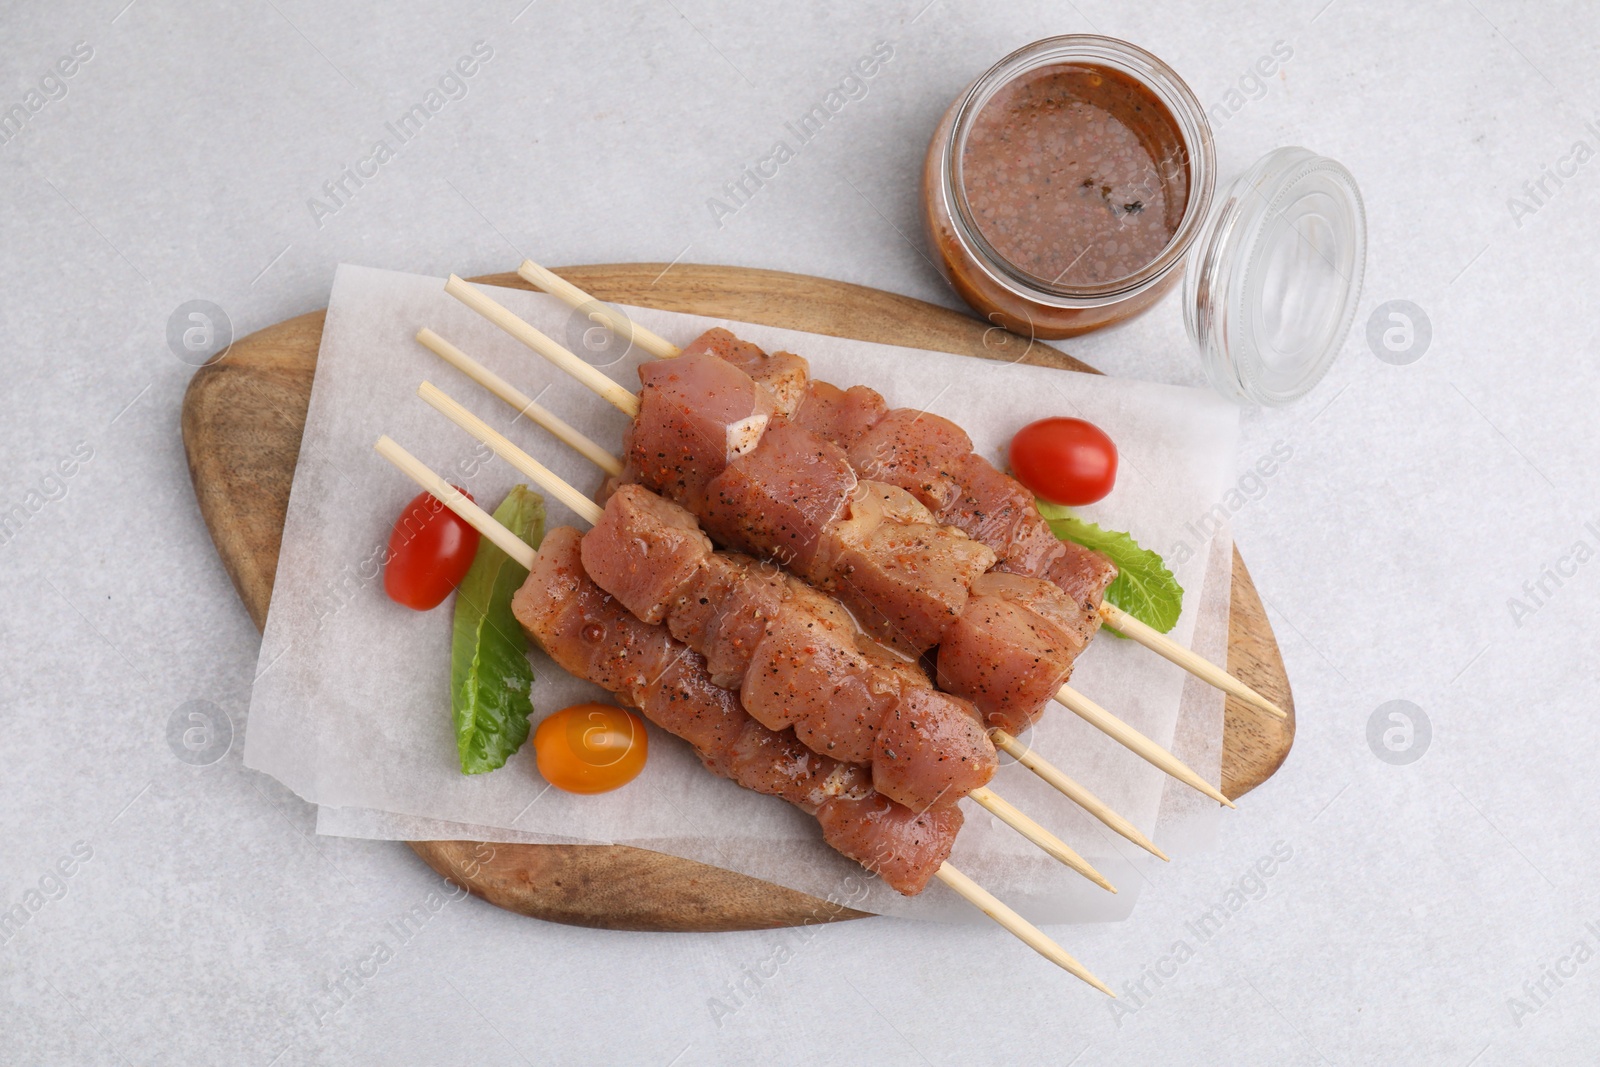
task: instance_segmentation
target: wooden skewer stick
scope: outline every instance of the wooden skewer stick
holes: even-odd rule
[[[586,314],[591,321],[607,327],[620,338],[635,343],[656,358],[672,358],[682,353],[681,349],[587,294],[571,283],[530,260],[524,260],[517,272],[520,277]]]
[[[452,273],[445,285],[446,292],[579,381],[632,418],[638,416],[639,400],[635,395],[577,356],[521,319],[508,309]]]
[[[947,861],[939,868],[937,875],[945,884],[1044,957],[1108,996],[1116,996],[1111,990],[1050,938]]]
[[[989,733],[995,745],[1089,813],[1110,829],[1163,861],[1168,861],[1169,857],[1155,845],[1130,822],[1112,809],[1086,788],[1072,779],[1005,730],[996,728]]]
[[[422,488],[432,494],[485,537],[507,552],[517,562],[530,571],[535,563],[536,551],[385,434],[375,444],[375,449]],[[936,873],[943,882],[1019,939],[1065,970],[1110,996],[1115,994],[1054,941],[945,860]]]
[[[492,450],[514,468],[559,499],[592,525],[598,523],[603,515],[603,509],[459,403],[427,381],[418,387],[418,396]],[[980,787],[967,795],[1051,856],[1112,893],[1117,891],[1098,871],[1058,837],[987,787]]]
[[[1087,697],[1064,684],[1057,692],[1055,699],[1085,720],[1159,769],[1229,808],[1237,807],[1232,801],[1169,752],[1121,720]]]
[[[470,411],[429,382],[424,381],[417,389],[418,396],[484,443],[489,445],[493,451],[592,525],[600,521],[604,511],[599,505],[490,427]]]
[[[526,569],[532,569],[536,553],[534,549],[390,438],[383,434],[375,444],[375,450],[505,552]]]
[[[585,373],[577,378],[630,417],[636,417],[639,409],[639,397],[624,390],[609,378],[599,375],[605,387],[590,385],[589,372],[599,373],[569,351],[521,321],[512,312],[462,283],[453,274],[447,292],[452,284],[471,295],[470,300],[460,292],[453,292],[470,306],[520,339],[524,331],[540,339],[539,343],[528,342],[530,347],[562,370],[580,366]],[[1236,806],[1175,757],[1065,684],[1054,698],[1162,770],[1230,807]],[[630,402],[625,407],[614,395],[619,392]]]
[[[551,433],[612,476],[621,475],[621,461],[553,413],[522,393],[513,386],[430,329],[423,327],[415,336],[419,342],[492,393],[509,404],[523,416]]]
[[[1005,731],[996,729],[990,733],[996,745],[1018,760],[1022,765],[1086,810],[1109,828],[1163,860],[1168,858],[1129,822],[1107,806],[1092,793]],[[523,395],[492,372],[441,339],[430,330],[424,329],[417,337],[437,352],[434,342],[423,338],[424,333],[447,347],[452,354],[445,358],[493,394],[515,407],[520,406],[527,417],[566,440],[566,436],[541,420],[555,417],[530,405],[522,405]],[[600,447],[574,430],[573,434],[587,446],[578,450],[587,456],[589,448],[605,454]],[[605,453],[608,463],[599,465],[612,474],[621,469],[621,461]],[[567,424],[554,420],[563,428]]]
[[[1010,803],[985,786],[971,791],[968,796],[1048,854],[1109,892],[1116,893],[1117,889],[1080,855],[1057,836]]]
[[[1217,688],[1281,720],[1287,720],[1287,713],[1267,698],[1239,679],[1175,641],[1106,601],[1098,610],[1107,625]]]
[[[607,452],[604,448],[538,405],[518,406],[525,395],[484,366],[441,338],[430,329],[424,328],[418,335],[418,339],[499,399],[514,407],[518,407],[529,420],[548,430],[589,458],[609,474],[619,475],[624,467],[621,459]],[[446,356],[432,342],[423,338],[425,333],[449,349],[450,355]],[[558,426],[566,429],[558,433]],[[570,431],[570,440],[565,431]]]
[[[1287,714],[1266,698],[1225,671],[1111,605],[1104,605],[1101,610],[1102,617],[1119,632],[1161,655],[1211,684],[1281,719],[1287,719]],[[682,349],[640,327],[569,282],[530,260],[525,260],[518,271],[519,275],[575,308],[593,308],[590,319],[608,326],[623,336],[631,336],[656,358],[673,358],[681,354]]]

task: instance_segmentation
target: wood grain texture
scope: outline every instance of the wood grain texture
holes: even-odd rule
[[[714,932],[805,925],[866,917],[865,913],[774,884],[698,862],[627,846],[539,845],[448,841],[410,842],[411,846],[435,871],[496,906],[543,920],[604,929],[668,932]]]
[[[264,627],[325,313],[318,310],[251,334],[195,373],[185,397],[180,425],[200,511],[234,586],[257,627]],[[436,841],[410,845],[435,870],[499,907],[551,921],[622,930],[705,931],[768,928],[862,917],[863,913],[754,878],[676,857],[625,846],[565,846]],[[808,276],[736,267],[652,264],[612,264],[557,269],[559,274],[601,299],[852,338],[1092,373],[1093,369],[1049,346],[1012,335],[960,313],[878,290]],[[1284,724],[1230,697],[1226,709],[1221,788],[1234,799],[1269,778],[1287,755],[1294,733],[1292,696],[1272,630],[1243,562],[1235,551],[1228,669],[1291,713]],[[531,288],[512,272],[473,280],[506,287]]]
[[[200,510],[230,578],[258,630],[264,628],[288,502],[285,464],[291,483],[308,405],[316,359],[326,311],[316,311],[283,322],[244,338],[196,372],[187,388],[180,421],[187,459]]]
[[[1227,670],[1286,711],[1289,717],[1283,722],[1232,696],[1226,697],[1221,790],[1235,800],[1272,776],[1286,759],[1293,742],[1296,721],[1292,694],[1276,641],[1260,597],[1235,546],[1233,553]]]

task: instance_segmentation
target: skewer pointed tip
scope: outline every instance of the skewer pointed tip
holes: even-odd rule
[[[1282,721],[1288,721],[1288,713],[1248,684],[1107,601],[1100,605],[1098,612],[1106,625],[1235,698]]]
[[[1236,809],[1237,805],[1216,787],[1196,776],[1196,782],[1187,782],[1210,798],[1229,809]]]
[[[1057,836],[985,785],[971,791],[967,796],[1021,834],[1044,852],[1109,892],[1116,893],[1116,888],[1096,869],[1074,850]]]
[[[1170,858],[1131,823],[1113,810],[1086,788],[1063,773],[1054,765],[1007,731],[997,728],[990,733],[996,747],[1010,755],[1025,767],[1122,837],[1164,861]]]
[[[1108,736],[1165,773],[1216,801],[1230,808],[1237,807],[1223,793],[1167,751],[1068,685],[1062,685],[1055,696],[1056,700]]]
[[[1038,953],[1076,977],[1109,996],[1116,997],[1110,989],[1057,943],[981,886],[945,860],[934,874],[944,883]]]

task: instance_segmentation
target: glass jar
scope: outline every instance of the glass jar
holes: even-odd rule
[[[1268,153],[1215,198],[1215,150],[1207,115],[1189,88],[1159,59],[1129,43],[1095,35],[1070,35],[1037,41],[1007,56],[979,77],[948,109],[928,146],[922,186],[925,223],[943,273],[957,293],[985,319],[1028,338],[1065,338],[1126,320],[1157,302],[1189,267],[1183,315],[1209,379],[1218,392],[1242,402],[1284,404],[1308,392],[1326,372],[1353,321],[1365,259],[1365,212],[1354,178],[1336,161],[1293,146]],[[1025,125],[1034,120],[1056,124],[1050,130]]]
[[[1126,42],[1094,35],[1068,35],[1034,42],[1004,58],[977,79],[946,113],[931,141],[925,162],[923,193],[926,226],[946,277],[959,294],[988,320],[1028,337],[1065,338],[1124,320],[1154,303],[1178,280],[1184,256],[1207,215],[1216,180],[1212,132],[1200,102],[1178,76],[1155,56]],[[1054,280],[996,249],[968,193],[967,174],[978,161],[969,156],[977,119],[1000,93],[1032,76],[1050,78],[1056,71],[1079,72],[1092,79],[1122,75],[1128,83],[1123,92],[1102,101],[1143,142],[1149,153],[1175,225],[1162,250],[1144,264],[1119,278]],[[1013,205],[992,205],[990,216],[1011,210]],[[1126,200],[1109,208],[1108,215],[1137,201]],[[1172,212],[1172,199],[1182,199],[1182,212]]]

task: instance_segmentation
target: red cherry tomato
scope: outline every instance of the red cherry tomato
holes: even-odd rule
[[[477,551],[480,539],[478,532],[431,494],[423,492],[409,502],[393,525],[384,572],[384,587],[391,599],[405,606],[421,611],[432,609],[442,602],[464,577]],[[460,490],[470,500],[472,495]]]
[[[631,712],[606,704],[586,703],[565,708],[546,717],[535,730],[534,742],[538,769],[550,784],[567,792],[586,794],[606,792],[623,786],[637,776],[644,767],[648,753],[648,740],[643,721]]]
[[[1013,437],[1008,454],[1015,478],[1039,497],[1056,504],[1074,506],[1091,504],[1105,497],[1114,486],[1118,463],[1117,450],[1109,436],[1092,423],[1076,418],[1055,417],[1037,421],[1026,426]]]

